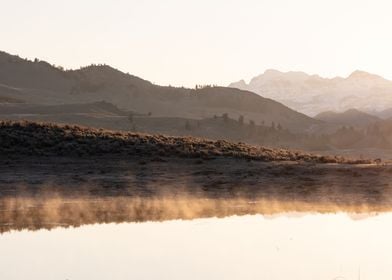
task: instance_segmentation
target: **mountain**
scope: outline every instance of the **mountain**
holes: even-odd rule
[[[376,123],[382,120],[377,117],[361,111],[356,109],[350,109],[346,111],[341,113],[329,111],[320,113],[314,117],[317,119],[331,124],[335,124],[339,125],[356,127],[363,128]]]
[[[337,77],[335,78],[323,78],[317,75],[309,75],[303,72],[282,72],[275,70],[267,70],[262,74],[254,78],[248,83],[241,81],[230,84],[229,87],[252,91],[265,97],[274,99],[298,111],[310,116],[314,116],[322,112],[329,111],[335,111],[342,112],[354,107],[365,112],[381,111],[392,107],[392,81],[387,80],[379,76],[362,71],[355,71],[346,78]]]
[[[320,122],[293,110],[275,101],[248,91],[224,87],[206,87],[195,89],[180,88],[159,86],[137,77],[119,71],[107,65],[93,65],[75,70],[64,70],[60,67],[55,67],[46,62],[37,59],[31,61],[0,51],[0,100],[4,100],[3,103],[21,102],[26,104],[55,105],[90,103],[104,101],[113,104],[123,111],[132,111],[157,117],[163,117],[197,119],[211,118],[216,115],[228,114],[232,118],[237,119],[242,115],[245,119],[253,121],[257,124],[269,124],[273,122],[293,131],[310,131],[318,126]]]
[[[392,118],[392,108],[390,108],[380,111],[378,111],[370,112],[374,115],[382,119],[388,119]]]

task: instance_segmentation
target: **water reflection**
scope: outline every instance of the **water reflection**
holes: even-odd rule
[[[356,219],[370,215],[372,213],[391,211],[391,204],[370,204],[365,201],[328,201],[330,200],[312,202],[300,200],[287,200],[278,196],[270,197],[256,196],[252,198],[248,197],[237,197],[215,198],[185,194],[170,196],[132,197],[126,196],[96,196],[86,195],[75,197],[62,196],[51,193],[49,194],[38,194],[34,196],[27,196],[19,195],[0,198],[0,232],[6,232],[10,230],[21,230],[26,229],[33,230],[72,226],[75,227],[83,225],[101,223],[141,222],[150,221],[161,221],[179,219],[185,220],[212,217],[225,217],[235,215],[261,214],[270,216],[289,212],[304,213],[325,213],[346,212]]]
[[[315,214],[296,217],[281,216],[270,219],[261,215],[249,215],[238,217],[197,219],[188,221],[177,221],[91,225],[69,229],[59,228],[52,230],[9,232],[0,236],[0,279],[12,280],[17,279],[96,279],[270,279],[280,280],[295,279],[307,280],[358,279],[368,279],[389,280],[392,273],[392,244],[389,240],[392,233],[392,214],[388,213],[357,221],[344,214]]]

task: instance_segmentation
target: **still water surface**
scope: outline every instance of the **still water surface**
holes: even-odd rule
[[[282,280],[295,279],[301,280],[366,279],[391,280],[392,271],[392,213],[366,217],[353,217],[346,214],[293,214],[274,216],[252,215],[221,218],[209,218],[186,221],[179,220],[160,222],[154,222],[88,225],[76,228],[29,231],[10,231],[0,235],[0,279],[37,279],[41,280],[58,279],[80,280],[91,279],[270,279]]]

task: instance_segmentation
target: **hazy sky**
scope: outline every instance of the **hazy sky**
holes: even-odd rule
[[[210,83],[224,85],[242,78],[248,79],[272,67],[283,71],[298,70],[329,77],[338,75],[346,76],[355,69],[359,69],[379,74],[392,80],[392,2],[387,0],[253,0],[232,1],[228,0],[109,0],[0,0],[1,9],[0,24],[0,49],[27,58],[37,57],[67,68],[74,68],[93,63],[106,63],[122,70],[160,84],[193,86],[197,83],[205,84]]]

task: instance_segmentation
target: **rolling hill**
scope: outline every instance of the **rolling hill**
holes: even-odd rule
[[[82,104],[104,101],[112,104],[124,111],[132,111],[157,117],[166,117],[196,119],[210,118],[216,115],[228,114],[231,118],[239,118],[242,114],[247,120],[252,120],[257,124],[264,123],[269,124],[273,122],[293,131],[300,132],[310,131],[321,122],[293,110],[273,100],[265,98],[251,92],[232,88],[220,87],[205,87],[197,89],[180,88],[159,86],[137,77],[119,71],[107,65],[93,65],[75,70],[64,70],[59,67],[55,67],[46,62],[38,60],[31,61],[0,51],[0,99],[7,100],[9,104],[14,100],[25,104],[46,105]]]
[[[356,109],[350,109],[346,111],[341,113],[339,113],[330,111],[321,113],[315,116],[315,119],[321,120],[328,123],[346,126],[349,126],[363,128],[376,123],[380,121],[381,119],[377,117],[364,112],[362,112]]]

